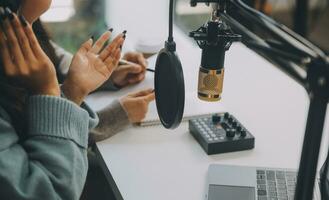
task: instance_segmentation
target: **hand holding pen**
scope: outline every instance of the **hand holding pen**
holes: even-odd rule
[[[144,80],[146,71],[150,71],[147,68],[147,62],[143,55],[140,53],[133,52],[129,52],[124,55],[122,60],[120,60],[119,65],[112,75],[111,78],[112,82],[118,87],[120,88],[131,85],[136,84]]]

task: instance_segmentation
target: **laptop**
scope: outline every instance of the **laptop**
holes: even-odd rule
[[[260,168],[256,167],[234,166],[213,164],[210,165],[208,170],[207,185],[206,200],[294,200],[294,195],[297,177],[297,170],[282,169]],[[321,199],[319,187],[319,177],[316,181],[313,200],[319,200]]]

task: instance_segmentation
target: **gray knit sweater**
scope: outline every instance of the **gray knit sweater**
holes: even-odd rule
[[[107,138],[113,135],[129,124],[127,115],[118,101],[113,102],[103,110],[98,113],[100,119],[97,127],[98,119],[97,115],[85,103],[80,107],[64,98],[48,96],[28,96],[24,90],[2,83],[0,76],[0,199],[9,200],[18,200],[22,199],[27,200],[56,200],[60,199],[75,200],[79,199],[85,182],[88,166],[87,153],[89,132],[91,129],[91,136],[97,141]],[[20,130],[14,125],[16,121],[26,126]],[[16,107],[16,100],[21,100],[20,105]],[[71,58],[63,56],[61,62]],[[16,93],[25,98],[15,98]],[[14,120],[12,117],[21,116]]]
[[[22,199],[27,200],[52,200],[65,199],[76,200],[80,197],[86,177],[88,166],[87,156],[88,134],[89,129],[95,127],[98,121],[96,114],[89,109],[86,105],[79,107],[75,104],[62,98],[46,96],[31,96],[27,98],[27,103],[25,108],[27,128],[23,134],[25,139],[22,140],[15,129],[11,118],[4,108],[0,107],[0,198],[6,200],[18,200]],[[4,101],[4,97],[0,95],[0,99]]]

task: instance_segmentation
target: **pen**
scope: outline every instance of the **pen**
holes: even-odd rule
[[[120,65],[135,65],[137,64],[126,60],[120,59],[119,64]],[[153,72],[154,74],[155,70],[150,68],[146,68],[147,71],[152,72]]]
[[[154,69],[146,68],[146,72],[147,71],[154,73],[155,73],[155,70]]]

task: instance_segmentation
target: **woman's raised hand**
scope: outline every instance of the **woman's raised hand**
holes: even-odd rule
[[[118,65],[119,60],[121,56],[121,49],[124,42],[125,37],[124,33],[119,35],[107,46],[103,48],[105,44],[109,39],[111,35],[112,31],[106,31],[93,45],[93,40],[92,38],[85,42],[78,51],[75,55],[71,64],[68,75],[62,87],[64,93],[67,98],[71,100],[80,105],[85,97],[91,92],[92,92],[102,85],[104,82],[108,80],[112,73]]]
[[[41,48],[30,24],[25,19],[22,15],[18,17],[15,13],[11,12],[9,8],[3,9],[5,8],[0,7],[0,11],[2,28],[0,28],[0,51],[3,68],[4,73],[11,83],[26,89],[33,95],[45,95],[60,96],[60,91],[55,69],[54,65]]]

